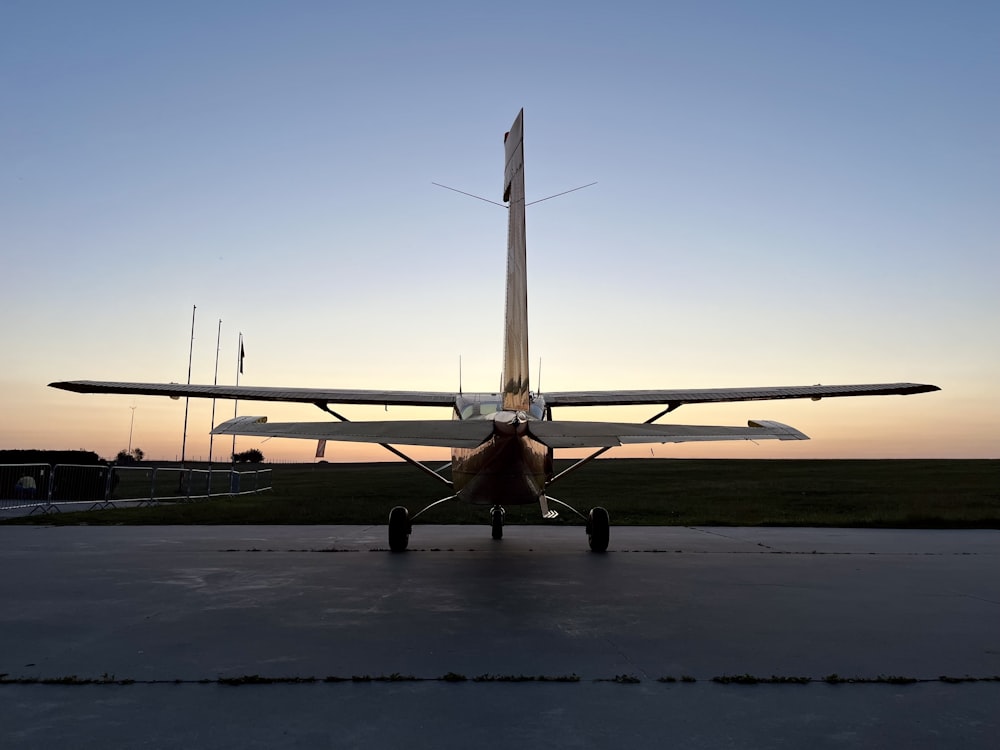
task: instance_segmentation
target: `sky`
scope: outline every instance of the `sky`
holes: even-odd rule
[[[80,395],[47,388],[50,381],[77,379],[172,382],[193,383],[235,382],[239,333],[246,352],[241,385],[454,391],[495,390],[500,378],[506,235],[505,209],[431,185],[436,182],[500,202],[504,133],[524,107],[526,198],[536,200],[595,181],[594,186],[527,208],[530,352],[534,390],[685,388],[891,382],[936,383],[942,391],[918,396],[685,406],[661,422],[744,425],[749,418],[781,420],[812,436],[809,442],[687,444],[615,449],[610,456],[777,458],[998,458],[1000,342],[1000,4],[986,1],[926,2],[507,2],[171,2],[6,0],[0,7],[0,315],[0,448],[87,449],[109,459],[131,443],[152,458],[177,459],[184,439],[184,402],[151,397]],[[190,401],[185,456],[207,460],[212,403]],[[312,461],[316,445],[307,441],[238,439],[237,451],[257,447],[270,459]],[[311,405],[240,404],[239,414],[267,414],[272,421],[325,419]],[[448,410],[341,407],[349,419],[449,418]],[[645,421],[655,410],[632,408],[557,410],[555,418]],[[376,445],[329,444],[327,461],[391,459]],[[215,422],[232,416],[233,402],[219,401]],[[447,455],[438,449],[413,449],[421,459]],[[224,438],[212,454],[226,458],[232,446]]]

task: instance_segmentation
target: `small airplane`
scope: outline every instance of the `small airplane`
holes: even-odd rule
[[[604,553],[609,545],[610,521],[606,508],[594,507],[586,516],[548,493],[561,478],[618,445],[735,440],[806,440],[806,434],[775,421],[751,420],[746,427],[662,424],[656,421],[685,404],[924,393],[939,390],[938,386],[912,383],[707,389],[532,392],[529,387],[523,116],[522,109],[504,138],[505,160],[503,198],[509,213],[503,370],[499,393],[395,391],[82,381],[51,382],[51,387],[77,392],[311,403],[339,421],[268,423],[266,417],[240,416],[214,427],[213,434],[377,443],[450,487],[450,493],[412,516],[402,505],[391,509],[388,521],[388,542],[393,552],[406,550],[414,519],[434,506],[452,499],[490,507],[492,538],[503,538],[504,505],[538,504],[545,519],[559,516],[549,503],[568,509],[584,520],[591,551]],[[331,404],[397,405],[451,407],[452,419],[352,422],[330,408]],[[660,410],[642,424],[553,420],[554,407],[648,405]],[[452,451],[451,478],[404,454],[396,445],[449,447]],[[555,449],[591,448],[596,450],[557,474],[554,468]]]

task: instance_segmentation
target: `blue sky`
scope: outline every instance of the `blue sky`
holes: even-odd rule
[[[1000,241],[1000,6],[990,2],[787,2],[537,3],[6,2],[0,10],[0,245],[6,279],[0,347],[9,355],[0,377],[0,447],[88,448],[108,457],[126,445],[132,404],[137,407],[133,444],[160,458],[178,454],[184,404],[148,398],[77,396],[44,387],[60,379],[185,380],[192,305],[198,305],[193,381],[212,382],[217,320],[223,319],[220,382],[233,382],[238,331],[246,336],[245,384],[450,390],[457,386],[460,355],[465,390],[491,390],[499,379],[506,218],[502,209],[431,186],[432,181],[500,200],[504,131],[524,106],[527,193],[530,201],[596,180],[594,187],[528,209],[531,358],[541,362],[541,390],[911,381],[937,383],[944,391],[922,397],[688,407],[672,415],[680,422],[742,424],[749,418],[778,418],[813,436],[809,444],[657,446],[656,456],[997,456]],[[207,455],[208,404],[192,402],[188,454]],[[284,419],[322,419],[314,408],[247,404],[240,409]],[[268,456],[309,459],[313,445],[278,440],[261,447]],[[563,417],[647,419],[645,410],[565,411]],[[369,447],[328,448],[328,458],[382,457]],[[351,418],[381,418],[384,411],[356,408]]]

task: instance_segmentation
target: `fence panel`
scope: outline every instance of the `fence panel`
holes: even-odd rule
[[[44,502],[48,495],[49,483],[51,475],[51,467],[47,464],[8,464],[0,466],[0,509],[14,509],[34,506]]]
[[[127,465],[84,465],[10,464],[0,466],[0,511],[25,509],[45,513],[59,511],[61,506],[90,504],[91,508],[114,507],[116,502],[127,502],[141,505],[162,502],[183,502],[213,497],[251,494],[272,489],[270,468],[239,472],[231,469],[197,469]]]
[[[175,502],[188,500],[187,478],[188,470],[179,468],[165,467],[158,467],[154,473],[151,490],[151,499],[155,502],[170,501]]]
[[[112,466],[111,489],[109,500],[114,501],[138,501],[142,503],[152,501],[153,496],[152,491],[156,469],[152,467],[136,466]]]
[[[247,494],[253,494],[262,491],[272,489],[272,470],[270,468],[241,472],[233,472],[235,480],[232,484],[230,490],[230,494],[236,495]]]
[[[51,484],[49,488],[48,499],[49,504],[104,503],[107,499],[109,489],[110,467],[103,465],[77,465],[61,464],[53,467]]]
[[[228,468],[221,470],[212,470],[211,485],[212,495],[231,495],[231,476],[233,472]]]

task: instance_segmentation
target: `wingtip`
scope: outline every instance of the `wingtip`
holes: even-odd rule
[[[795,428],[783,423],[771,420],[748,420],[748,427],[764,430],[770,433],[770,435],[780,440],[810,440],[809,436]]]

